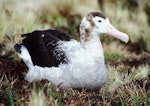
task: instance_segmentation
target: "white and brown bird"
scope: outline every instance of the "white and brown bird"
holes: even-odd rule
[[[24,34],[22,34],[23,39],[22,43],[18,44],[15,45],[14,48],[20,58],[22,59],[29,69],[27,74],[25,78],[27,80],[30,82],[35,81],[39,81],[43,79],[46,79],[53,83],[52,84],[57,86],[58,85],[63,88],[80,88],[85,87],[88,89],[93,89],[100,88],[105,82],[107,78],[107,73],[104,58],[103,49],[100,40],[100,35],[102,34],[106,34],[114,37],[119,39],[124,42],[128,42],[129,39],[127,34],[124,33],[119,31],[114,27],[111,24],[109,20],[106,16],[99,12],[92,12],[83,17],[83,18],[80,25],[80,40],[79,42],[71,38],[64,33],[56,30],[50,30],[52,29],[39,31],[39,30],[30,33]]]

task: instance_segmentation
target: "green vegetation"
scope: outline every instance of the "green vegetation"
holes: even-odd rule
[[[38,1],[32,0],[1,0],[0,7],[0,105],[11,106],[64,106],[62,105],[71,106],[100,106],[98,105],[107,106],[150,106],[150,16],[149,12],[150,5],[149,0],[125,0],[121,1],[117,0],[97,0],[93,1],[85,0],[62,0],[64,1],[56,0],[36,0]],[[36,30],[42,30],[50,28],[55,29],[61,30],[70,35],[75,39],[79,39],[78,27],[83,16],[89,12],[94,10],[101,11],[106,14],[109,18],[114,26],[121,30],[129,35],[130,40],[126,45],[118,40],[105,35],[101,35],[102,46],[103,44],[104,50],[105,58],[108,71],[108,78],[106,84],[102,88],[97,90],[75,89],[69,89],[63,90],[58,87],[52,86],[50,82],[44,80],[40,82],[30,83],[24,80],[24,78],[27,72],[27,68],[17,57],[13,50],[14,43],[21,41],[20,34],[30,32]]]
[[[8,97],[10,104],[10,106],[14,106],[13,96],[11,91],[10,88],[9,88],[7,92],[8,93]]]
[[[123,56],[118,54],[104,54],[106,62],[107,61],[118,61],[123,59]]]

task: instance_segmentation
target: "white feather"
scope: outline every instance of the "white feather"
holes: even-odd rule
[[[25,79],[31,82],[34,81],[38,81],[44,79],[46,79],[50,81],[55,85],[59,85],[63,88],[71,88],[69,87],[78,88],[84,87],[89,88],[97,88],[103,85],[105,81],[107,76],[106,71],[104,60],[103,52],[101,44],[98,37],[98,36],[94,38],[93,36],[93,40],[92,40],[84,47],[79,44],[81,43],[74,40],[72,40],[68,42],[64,42],[62,41],[58,43],[62,44],[60,46],[60,48],[64,49],[66,55],[69,61],[69,63],[67,64],[60,64],[59,67],[44,67],[34,66],[31,60],[31,58],[27,50],[24,46],[21,48],[21,52],[23,52],[19,55],[29,67],[29,71]]]

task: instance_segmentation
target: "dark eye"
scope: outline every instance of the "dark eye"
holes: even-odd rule
[[[102,20],[98,20],[99,24],[101,21]]]

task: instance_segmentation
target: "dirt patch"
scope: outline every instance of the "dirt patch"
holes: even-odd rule
[[[147,48],[146,42],[145,42],[143,37],[142,37],[136,42],[129,41],[126,46],[128,49],[128,51],[135,52],[137,54],[139,54],[143,52],[143,51],[148,52],[149,52]]]
[[[23,80],[23,76],[22,72],[26,70],[27,70],[27,68],[23,62],[13,60],[10,55],[6,55],[4,56],[0,56],[0,68],[1,74],[4,73],[9,77],[13,76],[13,77],[17,78],[17,77],[22,80]]]
[[[18,97],[14,97],[14,101],[17,101],[21,96],[21,94],[25,94],[28,92],[24,90],[26,89],[22,89],[24,84],[26,84],[28,83],[24,81],[24,73],[27,68],[23,62],[13,60],[10,55],[6,55],[4,56],[0,56],[0,74],[1,78],[0,91],[0,103],[2,103],[6,105],[7,106],[11,105],[10,104],[9,98],[8,94],[9,90],[12,90],[12,94],[15,94],[16,93]]]
[[[131,57],[125,58],[119,61],[114,61],[108,62],[110,61],[106,62],[110,64],[110,65],[117,66],[123,64],[127,66],[133,67],[137,67],[141,65],[149,65],[150,63],[150,54],[144,53],[146,54],[144,54],[139,57]]]

